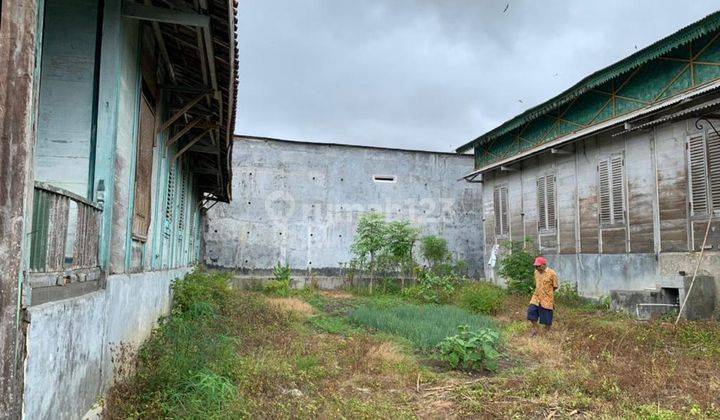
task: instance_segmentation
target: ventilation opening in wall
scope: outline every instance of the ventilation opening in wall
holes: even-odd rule
[[[393,183],[397,181],[397,180],[396,176],[392,175],[373,175],[373,180],[374,182],[385,183]]]

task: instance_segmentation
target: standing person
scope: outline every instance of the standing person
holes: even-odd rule
[[[534,271],[535,285],[535,290],[530,301],[527,313],[527,319],[531,322],[532,330],[532,336],[537,335],[538,329],[538,320],[544,327],[543,333],[548,332],[552,325],[554,305],[554,293],[558,288],[558,278],[555,271],[547,267],[547,260],[543,257],[537,257],[534,262],[535,272]]]

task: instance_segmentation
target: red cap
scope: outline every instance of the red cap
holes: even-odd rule
[[[548,263],[547,259],[541,256],[540,256],[536,258],[534,262],[534,266],[540,266]]]

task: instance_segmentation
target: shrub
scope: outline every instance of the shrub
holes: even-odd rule
[[[513,241],[503,245],[509,252],[500,261],[499,265],[500,267],[498,272],[502,277],[506,279],[508,289],[511,293],[524,295],[533,293],[535,287],[534,278],[534,264],[535,253],[530,251],[529,252],[531,241],[526,240],[525,243],[518,241]]]
[[[181,279],[176,280],[171,286],[173,293],[173,313],[176,314],[185,312],[189,310],[193,304],[200,302],[210,305],[215,309],[220,305],[227,301],[230,291],[228,281],[231,274],[218,272],[212,273],[206,273],[198,271],[190,274]]]
[[[394,301],[384,303],[368,302],[351,310],[347,317],[351,322],[404,337],[410,341],[418,349],[429,352],[446,337],[455,333],[458,325],[469,325],[474,329],[488,328],[495,329],[492,321],[487,317],[471,313],[455,306],[445,305],[419,305]]]
[[[466,285],[459,291],[458,303],[461,307],[477,313],[486,314],[494,314],[502,308],[506,297],[506,292],[501,288],[489,282],[479,282]]]
[[[499,354],[496,349],[499,339],[499,333],[495,330],[484,328],[477,331],[471,331],[468,325],[458,326],[459,334],[447,337],[440,342],[438,346],[442,360],[448,362],[453,369],[460,368],[466,370],[478,370],[483,368],[493,371],[497,369],[497,361]]]
[[[574,285],[568,284],[561,284],[559,288],[555,293],[555,296],[558,301],[563,303],[567,305],[581,305],[587,303],[589,300],[579,295]]]
[[[410,288],[405,289],[404,296],[422,303],[433,303],[437,304],[444,303],[448,303],[451,299],[455,291],[457,281],[453,276],[449,275],[443,276],[437,275],[431,272],[421,272],[419,276],[419,280],[417,285]]]
[[[264,291],[269,294],[275,296],[286,297],[290,295],[291,287],[291,270],[288,263],[284,266],[282,266],[279,261],[273,271],[274,279],[268,282],[264,287]]]
[[[447,245],[447,241],[443,238],[433,235],[426,236],[421,239],[421,254],[431,268],[433,268],[437,265],[446,262],[450,256]]]

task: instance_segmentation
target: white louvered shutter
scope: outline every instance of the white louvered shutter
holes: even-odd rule
[[[603,159],[598,162],[599,193],[599,218],[601,224],[610,224],[612,221],[611,196],[610,189],[610,182],[609,163],[608,159]]]
[[[506,186],[501,187],[501,192],[500,196],[501,200],[501,212],[502,234],[506,236],[509,232],[508,217],[508,190]]]
[[[708,213],[709,202],[708,198],[707,165],[705,140],[703,135],[695,135],[688,138],[688,157],[689,167],[691,211],[691,215],[700,215]]]
[[[538,220],[538,228],[541,230],[547,230],[547,216],[546,193],[546,176],[541,176],[543,177],[538,177],[537,182]]]
[[[712,130],[708,133],[707,140],[707,166],[709,172],[707,178],[709,182],[709,188],[713,212],[714,211],[720,210],[720,137]]]
[[[624,182],[623,178],[624,173],[623,168],[624,160],[622,155],[616,155],[611,157],[612,194],[612,213],[613,219],[612,223],[624,223],[624,202],[623,198],[624,194]]]
[[[556,228],[557,221],[556,218],[556,202],[555,175],[547,175],[546,178],[546,198],[547,214],[546,218],[547,222],[547,229],[552,230]]]
[[[500,236],[502,231],[501,222],[500,198],[500,187],[495,186],[493,193],[493,206],[495,222],[495,234]]]

